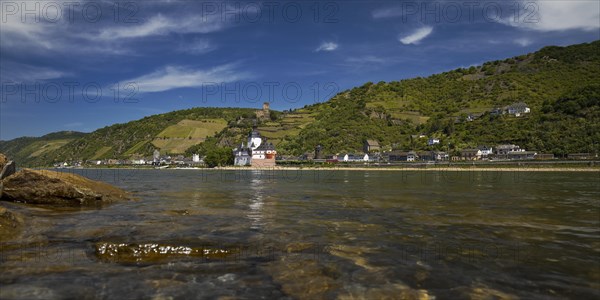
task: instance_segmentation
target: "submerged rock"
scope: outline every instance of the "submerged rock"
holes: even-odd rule
[[[296,242],[294,243],[290,243],[286,245],[286,249],[288,253],[298,252],[302,252],[306,250],[308,250],[314,247],[314,244],[312,243],[308,243]]]
[[[491,288],[482,284],[478,284],[477,286],[469,287],[459,287],[454,290],[461,292],[461,296],[463,296],[468,299],[477,300],[493,299],[506,300],[519,299],[519,297]]]
[[[24,169],[6,178],[2,182],[3,190],[2,188],[1,200],[34,204],[44,204],[62,206],[95,206],[109,203],[121,200],[131,199],[130,195],[125,191],[102,182],[94,181],[78,175],[66,173],[43,170]]]
[[[0,241],[8,240],[16,235],[20,232],[23,222],[22,218],[18,215],[9,211],[5,208],[0,206]]]
[[[358,285],[354,285],[346,287],[346,292],[336,297],[341,300],[366,299],[380,299],[384,300],[387,299],[391,300],[396,299],[433,300],[437,297],[430,295],[428,291],[420,289],[413,289],[406,285],[401,283],[389,283],[376,287],[365,287]]]
[[[339,271],[332,265],[330,266],[324,265],[313,259],[288,259],[288,257],[282,257],[281,259],[273,262],[266,266],[266,270],[281,287],[285,293],[295,299],[327,299],[331,298],[335,291],[342,287],[341,283],[334,278],[339,276]]]
[[[18,283],[16,284],[4,284],[0,290],[0,297],[3,299],[55,299],[65,298],[63,297],[65,296],[57,294],[57,292],[47,287],[36,285],[34,284]]]
[[[106,262],[129,263],[141,263],[158,262],[166,260],[182,258],[189,258],[193,257],[202,259],[207,261],[214,260],[225,260],[229,258],[237,259],[237,255],[239,252],[239,248],[230,248],[199,246],[192,246],[164,243],[125,243],[99,242],[95,244],[95,254],[101,260]]]
[[[374,253],[375,249],[370,248],[366,247],[345,245],[331,245],[328,249],[330,254],[339,257],[352,261],[356,265],[364,268],[371,271],[380,271],[381,267],[372,266],[364,256],[364,254],[370,253]]]

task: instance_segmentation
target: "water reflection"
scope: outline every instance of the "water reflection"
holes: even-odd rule
[[[263,227],[264,223],[263,209],[264,203],[264,181],[262,178],[263,174],[259,171],[252,171],[249,187],[251,192],[250,198],[250,202],[248,207],[248,211],[246,216],[251,222],[250,228],[253,230],[259,230]]]

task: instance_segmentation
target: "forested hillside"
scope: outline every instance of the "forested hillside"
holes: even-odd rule
[[[516,143],[529,149],[557,154],[581,151],[590,151],[600,139],[600,121],[598,113],[598,101],[600,70],[600,42],[563,47],[546,47],[535,53],[486,63],[482,66],[456,70],[423,78],[417,78],[393,82],[370,83],[338,94],[329,101],[309,108],[316,112],[315,120],[296,136],[284,142],[280,148],[297,153],[311,150],[317,144],[321,144],[328,153],[361,149],[362,142],[367,138],[379,140],[385,149],[426,149],[426,139],[415,139],[411,136],[419,134],[440,138],[443,142],[437,147],[455,149],[474,147],[481,144]],[[531,113],[518,118],[506,115],[500,116],[490,116],[490,110],[518,102],[525,102],[531,109]],[[465,120],[468,115],[476,116],[474,121]]]
[[[87,134],[73,131],[62,131],[60,132],[51,133],[40,137],[23,137],[7,141],[0,141],[0,152],[4,153],[16,161],[23,162],[43,157],[49,153],[54,151],[77,139],[84,137]]]
[[[207,125],[213,126],[216,119],[222,120],[225,124],[229,122],[233,123],[240,118],[254,116],[254,110],[239,108],[191,108],[193,109],[182,110],[146,117],[142,119],[122,124],[116,124],[102,128],[76,139],[71,140],[59,148],[33,156],[15,152],[13,148],[22,148],[15,145],[29,141],[17,139],[0,143],[0,151],[20,161],[21,165],[32,166],[50,165],[54,162],[80,160],[116,158],[130,158],[134,156],[144,156],[151,155],[154,149],[160,148],[153,144],[167,141],[186,142],[190,139],[177,136],[178,131],[165,132],[168,128],[172,128],[183,120],[200,121],[197,126],[203,126],[202,121],[207,121]],[[210,137],[219,131],[209,134]]]
[[[150,155],[155,148],[166,154],[203,153],[208,149],[234,147],[243,140],[252,126],[257,125],[261,133],[277,146],[278,152],[285,155],[299,155],[313,150],[316,145],[321,144],[325,153],[360,152],[365,139],[378,140],[384,151],[395,149],[414,150],[431,149],[422,136],[439,138],[442,142],[433,148],[454,151],[483,144],[493,146],[500,143],[515,143],[527,149],[561,155],[566,153],[599,151],[600,134],[600,41],[564,47],[546,47],[536,52],[468,68],[455,70],[427,77],[390,82],[369,83],[340,93],[328,101],[285,112],[272,111],[266,118],[256,118],[255,109],[229,108],[195,108],[151,116],[124,124],[117,124],[100,129],[88,134],[62,132],[38,138],[23,138],[0,142],[0,150],[27,165],[48,165],[58,161],[116,158],[127,158]],[[532,111],[519,117],[508,115],[493,115],[490,111],[518,102],[525,102]]]

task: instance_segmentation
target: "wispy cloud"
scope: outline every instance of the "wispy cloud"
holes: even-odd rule
[[[96,53],[104,55],[119,55],[136,53],[129,49],[133,42],[149,37],[191,33],[202,34],[215,32],[231,26],[233,17],[223,20],[220,13],[204,15],[184,12],[153,13],[147,16],[137,15],[138,23],[114,22],[112,15],[104,15],[95,24],[69,16],[78,16],[86,12],[81,11],[83,5],[68,5],[63,3],[72,3],[68,0],[42,1],[36,1],[27,7],[39,7],[40,9],[31,10],[26,17],[22,18],[24,12],[3,14],[0,26],[0,34],[2,42],[0,47],[3,51],[7,50],[46,55],[50,52],[59,53],[74,53],[81,54]],[[52,16],[43,9],[48,1],[53,9],[58,9],[57,15],[62,16],[58,21],[53,21]],[[207,45],[196,44],[186,48],[191,52],[198,53],[208,51]],[[101,1],[95,4],[103,11],[110,11],[114,8],[112,3]],[[6,4],[9,9],[21,9],[24,2],[17,1]],[[240,11],[227,7],[227,12],[236,14]]]
[[[399,41],[404,44],[406,45],[411,44],[419,44],[421,40],[422,40],[431,34],[433,30],[433,27],[429,26],[425,26],[418,29],[412,33],[408,35],[403,37],[399,37]]]
[[[98,36],[100,39],[109,40],[129,38],[137,38],[160,35],[166,35],[170,33],[205,33],[214,32],[223,29],[226,24],[220,18],[196,15],[169,17],[159,14],[150,18],[145,22],[138,25],[119,26],[103,28]]]
[[[213,44],[210,40],[201,38],[181,45],[178,50],[180,52],[198,55],[199,54],[204,54],[212,51],[218,48]]]
[[[44,18],[42,9],[30,9],[25,16],[24,12],[19,13],[20,7],[27,7],[25,1],[19,2],[2,2],[2,9],[7,11],[1,13],[0,35],[2,42],[0,45],[4,48],[15,48],[25,44],[32,48],[46,50],[52,49],[58,44],[50,38],[48,36],[64,27],[64,24],[60,22],[50,23]],[[50,1],[37,1],[30,6],[30,8],[39,7],[43,7]],[[58,13],[61,15],[65,12],[61,9],[60,0],[51,7],[59,9]],[[17,13],[9,13],[14,10]]]
[[[18,83],[25,83],[32,82],[49,80],[63,77],[68,75],[69,73],[51,68],[19,63],[7,61],[2,63],[0,66],[0,79],[4,82],[10,81]]]
[[[528,46],[532,44],[532,40],[531,40],[527,38],[518,38],[514,40],[514,43],[523,47],[524,47]]]
[[[341,67],[344,72],[357,73],[371,72],[374,71],[390,67],[391,66],[406,62],[406,58],[400,56],[396,56],[388,54],[386,55],[359,55],[347,57],[342,61],[334,65]]]
[[[333,51],[337,49],[339,45],[337,43],[331,42],[325,42],[315,49],[315,52],[326,51]]]
[[[124,81],[120,84],[125,85],[129,83],[134,83],[140,93],[154,92],[158,92],[170,90],[178,88],[199,87],[205,84],[220,83],[227,83],[250,78],[250,74],[245,72],[240,71],[235,68],[235,64],[227,64],[208,69],[192,69],[180,66],[167,66],[154,72],[132,79]]]
[[[388,7],[390,8],[385,8],[377,9],[371,12],[371,14],[374,19],[389,18],[393,17],[402,16],[403,12],[401,8],[399,7]]]
[[[514,19],[514,16],[505,19],[501,19],[500,22],[511,26],[539,31],[560,31],[577,29],[578,30],[592,31],[600,29],[600,1],[590,0],[550,1],[533,0],[535,2],[529,1],[527,5],[519,5],[524,9],[518,14],[522,17]]]
[[[81,9],[82,5],[70,5],[75,3],[68,0],[40,1],[27,1],[4,2],[2,7],[10,10],[17,9],[16,13],[9,13],[3,14],[0,26],[0,48],[3,52],[8,51],[16,51],[20,53],[36,54],[46,56],[56,53],[82,54],[94,53],[108,55],[129,53],[126,49],[114,43],[106,43],[95,38],[92,28],[105,26],[110,17],[102,19],[97,23],[89,23],[73,17],[83,13]],[[18,12],[24,7],[30,7],[29,11]],[[110,8],[110,3],[95,3],[99,5],[106,5]],[[88,43],[93,38],[94,44]],[[55,16],[59,16],[57,21]]]

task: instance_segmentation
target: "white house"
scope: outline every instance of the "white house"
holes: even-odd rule
[[[477,149],[481,151],[481,155],[482,157],[486,157],[492,154],[493,154],[493,149],[494,148],[483,145],[481,147],[480,145]]]
[[[158,149],[155,149],[153,152],[153,164],[156,165],[160,164],[160,153]]]
[[[510,105],[507,109],[508,114],[515,115],[513,116],[519,117],[523,114],[530,113],[530,108],[525,103],[521,102],[520,102],[518,103],[517,103]]]
[[[418,156],[414,151],[410,151],[410,153],[409,151],[406,157],[406,161],[415,161],[418,157]]]
[[[243,145],[245,144],[243,142],[240,147],[233,150],[234,152],[234,165],[239,166],[243,166],[250,165],[251,163],[251,154],[250,156],[251,150]]]
[[[506,155],[511,152],[516,152],[525,151],[525,149],[521,149],[520,146],[512,144],[506,144],[502,145],[497,145],[495,153],[498,155]]]
[[[437,138],[430,138],[428,141],[428,145],[432,146],[430,145],[440,144],[440,140]]]
[[[146,163],[145,159],[134,159],[133,161],[132,159],[132,164],[137,165],[145,165]]]
[[[419,158],[418,157],[417,153],[413,151],[406,152],[404,151],[393,151],[388,154],[388,161],[414,161]]]
[[[200,158],[199,154],[193,154],[192,157],[192,161],[196,163],[199,162],[200,162]]]

